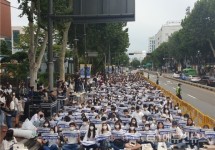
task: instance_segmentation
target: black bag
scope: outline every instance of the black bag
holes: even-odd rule
[[[120,149],[124,149],[124,141],[121,139],[115,139],[113,142],[114,145]]]
[[[11,110],[5,107],[1,107],[1,110],[9,114],[13,117],[15,117],[17,113],[17,111],[13,110]]]

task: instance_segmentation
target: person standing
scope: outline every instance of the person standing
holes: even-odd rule
[[[8,95],[4,98],[6,98],[5,108],[6,112],[5,110],[6,114],[6,122],[8,129],[11,128],[12,128],[12,116],[13,118],[12,114],[14,113],[15,109],[15,105],[13,100],[11,96],[9,95]],[[14,116],[16,116],[15,114]]]
[[[178,85],[176,89],[176,96],[182,100],[181,91],[181,84],[179,82]]]

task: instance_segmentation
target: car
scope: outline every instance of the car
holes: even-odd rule
[[[211,86],[215,87],[215,78],[210,76],[203,76],[199,82],[200,83],[204,85]]]
[[[192,75],[189,75],[188,80],[190,80],[192,82],[198,82],[202,79],[198,76]]]
[[[176,72],[174,73],[173,74],[173,78],[180,78],[180,73]]]

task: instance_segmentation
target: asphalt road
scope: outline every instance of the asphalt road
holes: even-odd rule
[[[182,87],[181,85],[182,91],[182,96],[183,100],[189,103],[204,113],[215,119],[215,92],[200,88],[190,85],[182,83]],[[165,78],[161,76],[159,78],[159,85],[165,89],[175,94],[176,89],[178,82],[170,79]],[[151,75],[150,73],[150,80],[154,82],[156,82],[157,77],[155,76],[157,75]]]

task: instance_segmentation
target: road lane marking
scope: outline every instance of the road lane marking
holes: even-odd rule
[[[175,90],[177,89],[173,87],[174,91]]]
[[[188,96],[193,98],[196,99],[197,99],[197,98],[191,95],[187,94]]]

